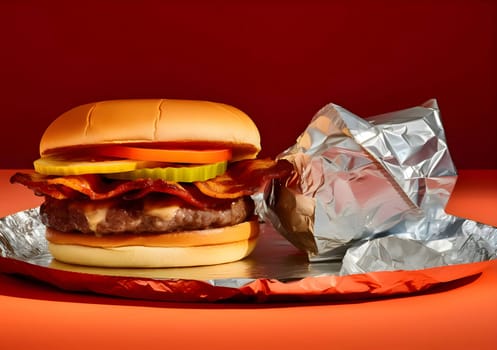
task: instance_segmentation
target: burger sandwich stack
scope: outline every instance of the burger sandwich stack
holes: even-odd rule
[[[34,161],[34,171],[14,174],[10,182],[23,184],[45,199],[39,209],[41,220],[45,225],[49,251],[56,260],[72,264],[105,267],[176,267],[220,264],[239,260],[249,255],[255,246],[260,231],[251,196],[263,190],[270,181],[288,176],[293,167],[285,160],[256,159],[261,148],[259,131],[251,118],[238,109],[225,104],[203,101],[163,99],[105,101],[82,105],[65,112],[48,126],[40,141],[40,158]]]

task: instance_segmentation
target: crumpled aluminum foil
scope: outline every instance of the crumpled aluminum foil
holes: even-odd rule
[[[313,262],[342,259],[341,274],[347,274],[386,270],[413,270],[450,264],[480,261],[496,258],[497,229],[446,214],[444,209],[457,179],[457,172],[449,153],[439,109],[435,100],[429,100],[423,105],[364,119],[335,104],[328,104],[317,113],[295,144],[277,156],[294,164],[295,175],[282,184],[275,183],[258,206],[262,216],[296,247],[308,253],[309,260]]]

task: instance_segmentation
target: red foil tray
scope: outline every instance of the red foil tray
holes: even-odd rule
[[[488,262],[444,266],[412,271],[386,271],[340,276],[340,261],[309,263],[305,254],[300,252],[268,225],[261,225],[261,238],[253,254],[242,261],[226,264],[202,267],[162,269],[120,269],[94,268],[64,264],[53,260],[46,248],[42,227],[35,217],[29,215],[18,218],[22,227],[17,227],[13,224],[14,230],[21,230],[23,235],[34,233],[23,244],[22,249],[3,235],[0,244],[3,252],[8,251],[0,259],[0,272],[25,276],[50,284],[66,291],[99,293],[103,295],[136,299],[175,302],[245,302],[258,303],[282,301],[335,301],[367,299],[407,295],[429,291],[441,287],[452,287],[471,282],[484,270]],[[20,236],[11,234],[11,240]],[[10,221],[3,218],[3,223]]]

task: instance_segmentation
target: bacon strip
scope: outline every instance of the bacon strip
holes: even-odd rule
[[[202,182],[196,182],[195,184],[200,191],[208,196],[216,198],[237,198],[242,196],[251,195],[260,191],[272,179],[288,177],[292,170],[292,167],[290,163],[284,160],[275,161],[270,159],[257,159],[255,160],[248,160],[237,162],[224,174],[212,179]]]
[[[193,205],[200,208],[211,206],[220,201],[257,193],[270,179],[286,177],[291,173],[291,164],[285,161],[276,162],[269,159],[264,160],[248,160],[234,163],[225,174],[204,182],[198,182],[193,185],[162,180],[140,179],[130,181],[126,180],[110,180],[94,174],[84,175],[58,176],[48,176],[35,173],[16,173],[10,178],[11,183],[19,183],[31,189],[38,195],[48,196],[57,199],[65,199],[86,198],[97,200],[119,197],[126,199],[135,199],[140,198],[151,192],[165,193],[176,196]]]

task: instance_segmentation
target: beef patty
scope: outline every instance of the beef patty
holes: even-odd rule
[[[244,197],[235,199],[213,209],[199,209],[188,205],[173,197],[157,194],[152,194],[140,199],[132,200],[111,199],[99,201],[85,200],[59,200],[48,197],[40,208],[41,220],[47,226],[59,231],[68,232],[74,231],[99,235],[129,232],[151,233],[156,232],[169,232],[200,229],[229,226],[243,222],[254,213],[254,203],[250,197]]]

